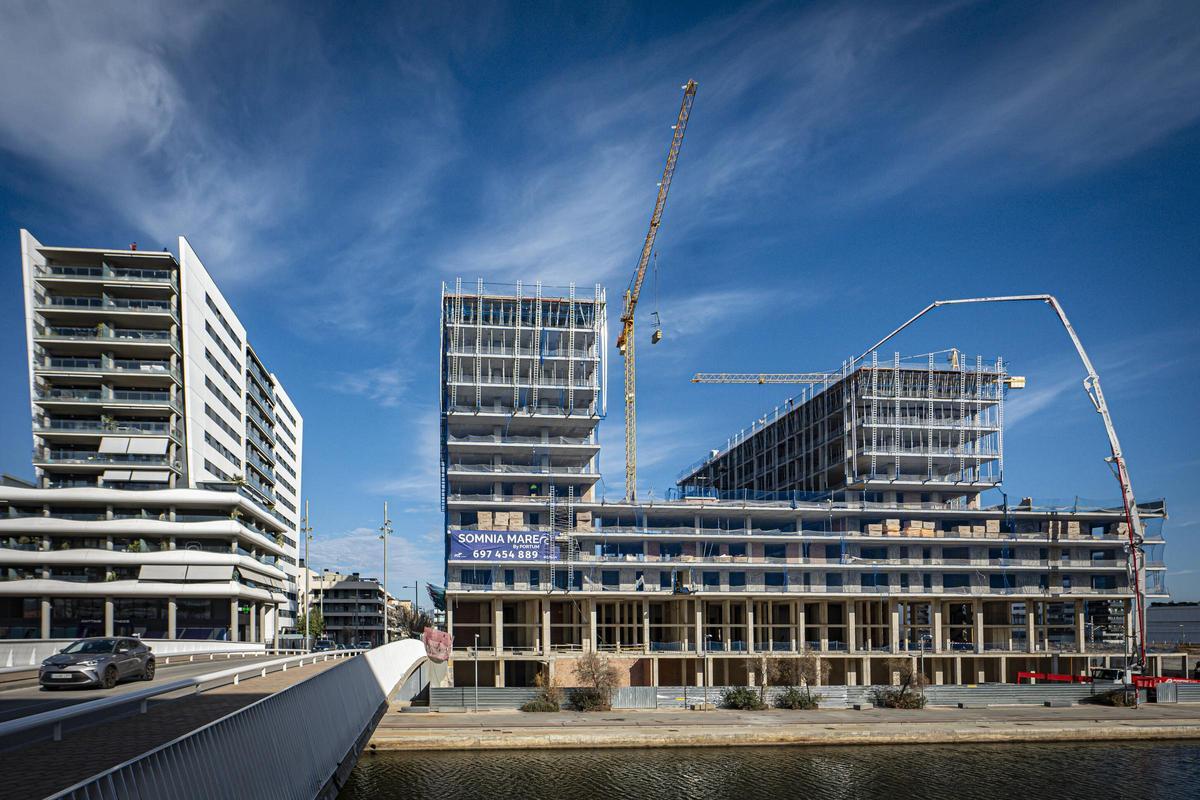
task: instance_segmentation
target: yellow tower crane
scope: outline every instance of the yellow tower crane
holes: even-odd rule
[[[668,153],[666,163],[638,265],[624,296],[621,331],[617,338],[616,345],[624,360],[625,441],[626,463],[626,499],[630,502],[636,500],[637,457],[636,452],[636,414],[634,316],[682,143],[697,87],[695,80],[691,80],[683,87],[684,95]],[[652,342],[657,342],[662,336],[657,330]]]

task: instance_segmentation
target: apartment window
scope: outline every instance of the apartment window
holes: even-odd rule
[[[674,559],[678,558],[682,555],[683,549],[682,543],[676,542],[666,542],[660,544],[660,551],[662,556]]]
[[[782,559],[786,558],[786,544],[764,544],[764,557]]]
[[[885,547],[864,547],[860,549],[860,558],[867,560],[886,560],[888,557],[888,549]]]
[[[215,409],[205,403],[205,413],[211,419],[224,431],[233,438],[238,445],[241,445],[242,439],[235,429],[226,422]]]
[[[887,587],[889,584],[887,575],[878,573],[862,573],[860,580],[860,584],[862,588],[867,589],[882,587]]]
[[[220,402],[234,415],[240,418],[241,412],[224,394],[211,378],[205,375],[205,385]]]
[[[1015,584],[1015,579],[1009,575],[1001,573],[1002,574],[991,574],[989,577],[989,586],[992,591],[1002,591],[1014,588]]]
[[[966,561],[970,559],[970,548],[966,547],[943,547],[942,552],[943,558],[947,560],[959,560]]]
[[[236,332],[226,319],[216,303],[209,294],[205,293],[205,298],[206,304],[213,313],[238,348],[241,350],[242,344]]]
[[[663,590],[672,590],[673,588],[672,573],[668,571],[660,571],[660,588]]]
[[[226,356],[232,364],[237,365],[239,362],[230,349],[224,342],[210,323],[206,319],[205,324],[205,329],[211,339]]]
[[[505,588],[512,589],[515,587],[515,570],[511,569],[504,569],[504,584]]]
[[[491,588],[492,582],[491,573],[491,569],[483,569],[465,568],[461,570],[461,582],[465,585],[476,588]]]
[[[740,543],[733,543],[728,545],[728,554],[733,557],[743,557],[747,555],[747,548],[746,543],[742,542]]]
[[[1062,587],[1064,591],[1072,589],[1072,575],[1068,574],[1062,574]]]
[[[1117,588],[1116,575],[1095,575],[1091,576],[1091,589],[1102,591],[1111,591]]]
[[[962,588],[968,588],[970,585],[970,576],[965,574],[953,573],[943,575],[943,586],[945,589]]]
[[[746,572],[731,572],[729,575],[729,583],[730,589],[740,589],[746,586]]]
[[[840,561],[842,553],[842,546],[837,544],[828,544],[824,546],[824,558],[828,561]]]
[[[603,570],[601,574],[601,581],[603,590],[618,590],[620,587],[620,573],[616,570]]]
[[[707,571],[703,573],[702,578],[703,585],[706,590],[720,590],[720,574],[715,571]]]
[[[929,573],[924,573],[922,576],[922,585],[925,590],[932,590],[932,575]]]
[[[909,590],[909,575],[906,573],[902,573],[900,576],[900,586],[901,590]]]
[[[530,587],[535,589],[541,587],[540,573],[540,569],[529,569],[529,583]]]
[[[786,574],[785,572],[768,572],[764,574],[765,586],[770,587],[784,587],[787,585]]]

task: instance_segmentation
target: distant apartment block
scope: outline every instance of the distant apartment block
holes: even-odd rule
[[[9,576],[0,588],[10,621],[39,608],[40,623],[68,636],[70,614],[55,615],[55,603],[84,602],[89,606],[78,619],[101,619],[104,631],[119,625],[110,607],[139,597],[131,633],[179,633],[181,626],[163,624],[185,598],[216,602],[212,624],[182,626],[220,639],[251,635],[260,641],[294,626],[304,421],[277,377],[270,372],[250,344],[246,330],[187,241],[180,237],[178,258],[171,252],[46,246],[22,230],[21,239],[36,489],[9,487],[0,498],[0,536],[7,536],[8,547],[0,547],[0,566]]]

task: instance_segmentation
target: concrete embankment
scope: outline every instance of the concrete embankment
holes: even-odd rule
[[[570,712],[538,714],[516,712],[438,713],[400,713],[398,707],[384,716],[367,746],[374,750],[478,750],[535,748],[552,749],[796,745],[831,746],[856,745],[1186,739],[1200,739],[1200,706],[1150,705],[1137,710],[1078,705],[1070,708],[1013,707],[970,709],[789,711],[739,712],[735,711],[620,711],[585,714]]]

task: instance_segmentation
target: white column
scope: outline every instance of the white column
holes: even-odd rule
[[[589,598],[586,605],[588,616],[588,625],[589,647],[585,647],[585,651],[589,649],[594,652],[598,652],[599,649],[597,637],[597,615],[596,600]]]
[[[499,598],[493,598],[492,602],[493,618],[493,641],[494,651],[497,657],[501,655],[503,648],[503,605]]]
[[[1037,641],[1036,640],[1036,630],[1035,626],[1037,602],[1033,600],[1026,600],[1026,630],[1027,652],[1032,653],[1036,652]]]
[[[745,600],[746,611],[747,631],[746,647],[748,653],[753,653],[755,646],[755,631],[754,633],[755,620],[754,603],[752,599]]]
[[[541,623],[542,655],[549,655],[551,651],[551,608],[549,600],[541,600]]]
[[[641,602],[641,617],[643,645],[643,653],[649,654],[651,652],[650,629],[650,624],[649,603],[648,599],[643,598]]]
[[[1082,653],[1086,653],[1086,622],[1084,606],[1086,604],[1081,600],[1075,600],[1075,626],[1076,644],[1077,652]]]
[[[899,654],[900,630],[899,604],[895,601],[888,601],[889,617],[889,637],[890,649],[893,654]]]
[[[973,605],[974,609],[974,627],[975,649],[977,653],[984,653],[984,613],[982,600],[975,600]]]
[[[168,628],[167,633],[168,639],[177,639],[177,605],[176,598],[170,597],[168,600]]]
[[[114,603],[112,597],[106,597],[104,600],[104,636],[114,636]]]
[[[933,627],[933,637],[932,642],[934,652],[940,652],[943,650],[943,633],[942,629],[943,619],[943,603],[940,601],[936,601],[931,604],[931,616]]]
[[[856,651],[857,647],[857,615],[856,602],[852,600],[846,602],[846,625],[847,633],[846,644],[848,653],[852,653]],[[852,685],[854,682],[848,678],[847,683]]]
[[[52,610],[50,598],[44,597],[40,601],[41,613],[40,617],[41,627],[41,639],[47,639],[51,638],[51,622]]]
[[[230,600],[230,641],[235,642],[239,641],[238,609],[240,603],[236,597]]]

